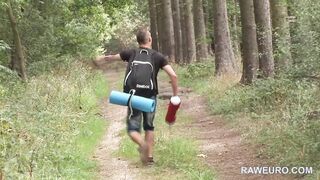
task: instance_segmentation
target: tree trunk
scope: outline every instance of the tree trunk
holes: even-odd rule
[[[237,70],[234,56],[231,44],[230,32],[229,31],[228,20],[227,13],[226,0],[214,0],[214,30],[215,58],[215,62],[216,68],[215,75],[218,76],[222,76],[230,74],[234,74]]]
[[[173,18],[174,24],[173,22],[174,28],[175,46],[175,50],[176,58],[175,56],[176,63],[181,63],[179,62],[183,60],[182,40],[181,23],[180,13],[179,0],[172,0],[172,8]]]
[[[163,13],[162,8],[163,10],[163,5],[162,0],[155,0],[156,4],[157,20],[157,25],[158,41],[158,48],[159,48],[158,50],[162,53],[164,53],[164,44],[165,44],[163,36],[164,36],[164,32],[163,19]]]
[[[231,18],[232,25],[231,26],[233,33],[233,40],[232,44],[234,49],[234,53],[236,58],[236,62],[239,66],[240,62],[237,61],[241,58],[238,57],[241,57],[240,46],[240,40],[241,42],[238,32],[239,32],[238,29],[240,26],[238,23],[239,23],[239,17],[237,12],[234,12]],[[237,11],[239,7],[238,6],[238,0],[233,0],[233,4],[235,11]]]
[[[254,0],[254,7],[255,17],[257,28],[257,36],[259,55],[259,69],[261,70],[264,77],[272,77],[274,73],[274,61],[273,54],[272,39],[272,35],[270,15],[270,5],[269,0]]]
[[[256,27],[254,13],[254,7],[253,0],[240,0],[240,11],[241,15],[242,33],[242,45],[243,69],[241,82],[245,84],[250,84],[256,79],[258,62],[258,51],[257,42]]]
[[[152,48],[157,51],[159,50],[158,42],[157,25],[157,16],[156,5],[155,0],[149,0],[149,6],[150,22],[150,28],[152,39]]]
[[[276,68],[282,68],[286,67],[290,64],[292,60],[290,48],[291,48],[291,39],[290,34],[289,23],[287,19],[288,18],[287,5],[287,0],[270,0],[271,6],[272,25],[273,29],[273,38],[275,57],[275,64]]]
[[[13,44],[13,48],[12,46],[10,50],[9,53],[10,51],[9,58],[7,59],[11,60],[9,62],[9,68],[12,70],[14,70],[19,73],[18,71],[19,69],[19,62],[18,64],[19,60],[18,61],[17,57],[14,45]],[[15,42],[11,43],[14,44],[14,43]]]
[[[186,11],[185,8],[185,2],[181,1],[180,2],[180,11],[181,17],[180,15],[181,21],[181,28],[182,44],[183,59],[183,63],[186,64],[187,62],[188,57],[187,40],[187,35],[185,16]]]
[[[212,12],[212,7],[211,9],[208,1],[209,0],[204,0],[203,8],[204,14],[205,23],[206,31],[206,36],[207,48],[208,56],[213,56],[213,52],[211,46],[211,39],[210,39],[213,33],[211,28],[209,27],[213,27],[212,23],[210,22],[213,22],[213,18],[211,13],[209,12]]]
[[[13,14],[11,3],[11,2],[12,1],[8,0],[7,7],[7,12],[11,26],[13,35],[14,47],[15,54],[15,58],[12,59],[13,63],[13,67],[18,67],[18,69],[13,69],[16,70],[21,78],[25,81],[26,81],[27,77],[26,73],[25,60],[23,53],[23,50],[20,37],[18,32],[16,20]]]
[[[173,21],[172,17],[171,0],[162,0],[163,2],[163,7],[164,29],[164,33],[165,35],[163,36],[165,44],[164,45],[164,53],[169,56],[169,59],[173,62],[175,62],[175,49],[174,34]]]
[[[187,63],[190,63],[195,61],[196,59],[196,47],[195,43],[194,26],[193,18],[192,5],[192,0],[185,0],[185,11],[184,16],[186,30],[187,48],[188,53],[187,58]]]
[[[206,31],[204,14],[203,5],[203,1],[201,0],[194,0],[194,9],[193,7],[194,13],[194,18],[195,32],[196,50],[196,56],[198,61],[199,61],[208,57],[207,45],[206,38]]]

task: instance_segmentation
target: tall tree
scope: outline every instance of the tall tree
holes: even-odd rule
[[[181,22],[181,31],[182,41],[183,47],[182,45],[183,59],[183,63],[187,63],[188,55],[188,49],[186,48],[187,42],[187,33],[185,17],[185,2],[181,1],[179,2],[180,6],[180,12],[181,16],[180,14]]]
[[[256,79],[258,63],[258,47],[257,42],[256,27],[254,13],[254,7],[253,0],[240,0],[240,11],[241,15],[242,33],[242,47],[243,69],[241,82],[245,84],[249,84],[251,83]]]
[[[216,70],[215,72],[216,76],[220,76],[230,74],[234,74],[237,70],[234,56],[231,44],[231,40],[230,35],[228,23],[227,13],[226,0],[215,0],[213,1],[214,5],[214,33],[215,55],[215,64]]]
[[[157,20],[157,27],[158,39],[159,51],[163,53],[165,51],[164,49],[165,43],[164,39],[166,38],[163,38],[164,34],[164,27],[163,23],[164,25],[163,16],[163,5],[162,0],[155,0],[156,4]]]
[[[13,37],[14,47],[13,52],[14,50],[14,55],[13,55],[11,60],[13,69],[16,70],[23,80],[26,81],[27,77],[26,68],[25,66],[26,62],[23,51],[23,48],[21,42],[20,36],[18,31],[16,19],[13,13],[12,5],[10,0],[7,0],[7,12],[8,16],[11,26]]]
[[[274,60],[273,56],[272,37],[271,23],[270,16],[270,5],[269,0],[254,0],[254,5],[255,19],[257,27],[257,36],[259,55],[259,69],[261,70],[264,77],[269,77],[273,76],[274,72]]]
[[[175,58],[177,63],[179,63],[183,58],[182,36],[181,27],[181,20],[180,9],[179,0],[172,0],[172,9],[174,30],[175,44],[175,52],[176,56]]]
[[[150,21],[150,25],[152,40],[153,40],[152,43],[152,48],[158,51],[159,49],[158,43],[157,24],[157,16],[156,5],[155,0],[149,0],[149,9]]]
[[[292,60],[290,48],[291,46],[291,41],[290,30],[289,26],[288,17],[287,0],[270,0],[271,6],[272,25],[273,29],[273,37],[275,56],[275,64],[276,68],[280,68],[288,66],[291,62]]]
[[[212,9],[213,7],[209,0],[204,0],[203,3],[203,8],[205,23],[206,30],[206,34],[207,40],[206,38],[207,45],[207,49],[208,55],[213,55],[212,46],[211,47],[212,41],[211,43],[211,38],[213,35],[213,27],[212,22],[213,24]],[[210,41],[209,39],[210,37]]]
[[[240,47],[240,38],[239,33],[240,21],[239,8],[239,4],[238,0],[232,0],[234,1],[229,1],[229,5],[231,8],[232,12],[230,16],[231,27],[232,40],[232,44],[234,49],[234,53],[236,58],[236,60],[240,59],[239,57],[241,56]],[[239,62],[236,63],[239,64]]]
[[[163,2],[163,10],[164,30],[165,36],[161,37],[164,38],[164,53],[169,56],[169,59],[174,62],[175,62],[175,51],[174,32],[173,21],[171,4],[171,0],[162,0]]]
[[[195,32],[196,50],[196,56],[198,61],[202,59],[204,59],[208,57],[207,45],[206,38],[206,32],[205,21],[203,5],[203,1],[201,0],[194,0],[194,9],[193,7],[194,13],[194,20]]]
[[[196,47],[195,43],[194,26],[193,18],[192,5],[192,0],[187,0],[183,1],[185,2],[184,10],[185,10],[184,14],[185,26],[186,30],[187,48],[188,53],[187,56],[187,63],[190,63],[195,61],[196,59]]]

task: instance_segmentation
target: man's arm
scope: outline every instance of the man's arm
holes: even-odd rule
[[[120,54],[117,54],[113,55],[108,55],[104,56],[104,60],[106,61],[110,61],[121,60]]]
[[[105,61],[110,61],[121,60],[120,54],[117,54],[113,55],[101,55],[96,57],[94,61],[96,63],[100,63],[101,61],[101,63]]]
[[[171,80],[171,83],[173,92],[173,96],[177,96],[178,94],[178,85],[177,76],[173,69],[170,65],[165,65],[162,69],[168,74]]]

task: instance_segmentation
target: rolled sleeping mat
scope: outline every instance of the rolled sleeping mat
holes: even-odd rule
[[[133,109],[136,109],[145,112],[154,112],[156,104],[154,99],[151,99],[139,96],[133,95],[132,94],[131,101],[131,105]],[[109,97],[109,101],[110,103],[124,106],[128,106],[129,103],[128,102],[131,95],[131,94],[121,92],[117,91],[112,91]]]
[[[109,98],[109,101],[110,103],[119,105],[126,106],[128,105],[128,101],[131,95],[130,94],[117,91],[111,91]]]
[[[155,108],[155,100],[153,99],[143,97],[134,95],[131,98],[131,102],[132,108],[140,110],[146,112],[154,112]]]

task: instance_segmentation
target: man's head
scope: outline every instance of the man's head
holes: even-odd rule
[[[138,30],[136,34],[137,41],[140,46],[146,46],[151,48],[152,40],[150,32],[146,29],[144,28],[142,28]]]

